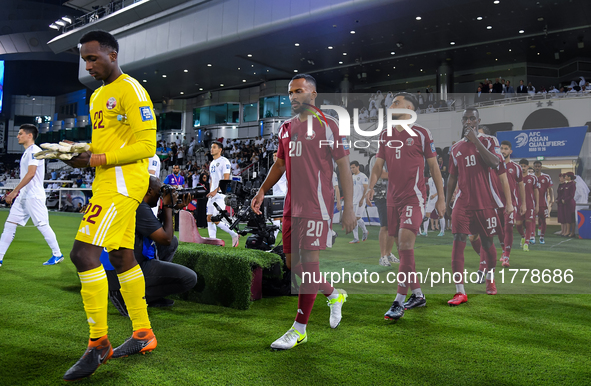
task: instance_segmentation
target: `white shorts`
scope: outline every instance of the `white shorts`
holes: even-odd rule
[[[44,199],[33,198],[23,199],[19,196],[14,201],[7,219],[7,221],[23,226],[25,226],[30,218],[32,218],[34,226],[38,226],[49,224],[48,217],[48,211]]]
[[[435,208],[435,204],[436,202],[435,200],[433,201],[428,201],[426,205],[425,214],[428,216],[432,213]]]
[[[356,217],[360,217],[362,218],[366,216],[366,212],[365,207],[366,209],[366,203],[364,199],[364,202],[362,206],[360,206],[359,207],[358,202],[354,204],[354,212]]]
[[[224,194],[217,193],[214,197],[210,197],[208,200],[207,204],[206,215],[216,215],[220,212],[215,208],[214,203],[214,202],[217,203],[220,208],[225,209],[226,205],[224,200],[225,196]]]

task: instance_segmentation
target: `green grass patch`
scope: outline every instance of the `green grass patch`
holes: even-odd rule
[[[410,385],[585,385],[591,378],[589,359],[591,340],[591,295],[506,295],[501,285],[497,296],[483,295],[483,287],[475,286],[466,304],[451,309],[446,303],[452,293],[427,295],[427,307],[409,311],[396,323],[383,321],[383,315],[394,300],[391,294],[352,294],[344,306],[341,326],[334,330],[329,327],[329,312],[324,296],[319,295],[308,327],[308,343],[286,352],[271,352],[268,346],[291,326],[297,310],[297,297],[267,298],[253,303],[248,311],[180,300],[170,309],[148,309],[159,344],[154,353],[110,361],[89,378],[78,383],[84,385],[351,385],[401,384]],[[58,266],[42,266],[52,253],[35,227],[19,228],[0,270],[0,385],[60,385],[63,374],[83,354],[88,338],[88,329],[80,295],[80,284],[74,267],[68,258]],[[73,214],[50,213],[50,221],[65,256],[69,254],[81,216]],[[452,237],[436,238],[430,236],[417,241],[417,267],[428,257],[450,263]],[[378,271],[377,228],[371,227],[370,241],[360,244],[356,254],[341,250],[341,260]],[[550,248],[548,260],[560,262],[567,253],[584,262],[588,259],[588,240],[574,240],[552,247],[564,239],[551,243],[548,236],[546,246],[533,246],[532,250]],[[109,305],[109,336],[113,345],[118,345],[131,335],[131,322]],[[515,250],[515,264],[533,265],[537,259]],[[327,256],[345,245],[349,238],[341,235],[332,251],[322,252]],[[477,258],[468,245],[465,264],[477,265]],[[0,223],[5,222],[8,211],[0,210]],[[322,259],[323,270],[329,266],[329,259]],[[224,239],[225,232],[217,232]]]

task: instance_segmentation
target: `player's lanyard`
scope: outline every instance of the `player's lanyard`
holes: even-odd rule
[[[175,185],[180,185],[180,177],[181,176],[177,177],[174,174],[172,175],[174,182]]]

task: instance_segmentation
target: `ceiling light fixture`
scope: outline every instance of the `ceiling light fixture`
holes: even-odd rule
[[[222,87],[225,85],[222,83],[219,85]]]
[[[252,57],[252,54],[249,54],[246,56],[251,57]]]
[[[494,0],[493,3],[495,4],[499,4],[500,2],[500,0]]]
[[[490,29],[488,30],[492,29],[492,26],[487,26],[487,29]]]
[[[163,73],[162,77],[165,78],[168,76],[164,74]]]
[[[456,43],[452,41],[451,43],[450,41],[450,45],[455,45]]]
[[[295,43],[295,46],[298,47],[299,45],[299,43]]]
[[[212,64],[210,63],[207,64],[208,67],[212,67]]]
[[[184,92],[182,91],[179,93],[182,95],[184,95]]]
[[[344,51],[343,56],[346,56],[348,54],[345,52]]]
[[[294,73],[297,73],[299,71],[296,69],[294,69]]]
[[[416,19],[418,21],[420,21],[422,18],[419,16],[417,16]]]
[[[187,73],[188,73],[188,69],[185,69],[184,72]]]
[[[343,64],[343,62],[341,61],[339,61],[339,64]]]
[[[477,17],[478,22],[479,21],[483,19],[480,15],[479,17]]]
[[[145,83],[148,81],[145,79],[142,81]]]
[[[523,30],[519,30],[519,33],[522,34],[526,31]]]
[[[243,79],[242,81],[243,83],[246,82],[246,79]]]
[[[351,34],[355,34],[355,31],[353,30],[350,31]]]
[[[332,46],[328,46],[328,49],[331,50],[334,48]]]
[[[392,55],[395,55],[395,52],[393,51],[389,53]]]
[[[203,91],[203,87],[202,89],[200,86],[199,91]]]

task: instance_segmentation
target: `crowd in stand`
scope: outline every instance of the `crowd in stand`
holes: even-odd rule
[[[194,137],[189,141],[184,137],[182,141],[178,136],[173,142],[159,141],[157,145],[157,154],[161,158],[164,174],[174,165],[180,165],[180,175],[184,177],[186,187],[195,188],[198,182],[203,183],[209,180],[209,164],[213,158],[209,152],[210,140],[204,141],[203,145],[198,144]],[[273,153],[278,147],[278,139],[276,135],[266,139],[259,136],[255,138],[236,139],[222,138],[215,139],[224,145],[224,156],[230,160],[232,169],[232,175],[239,176],[252,165],[260,164],[266,167],[271,165]],[[162,181],[165,175],[160,175]]]
[[[553,85],[548,88],[542,87],[538,89],[529,81],[526,86],[524,79],[519,81],[519,85],[515,88],[512,86],[510,81],[500,78],[496,78],[494,84],[491,80],[487,79],[480,83],[477,89],[474,102],[478,103],[497,100],[498,99],[518,97],[523,94],[535,95],[551,93],[558,94],[586,94],[591,93],[591,88],[588,81],[584,77],[580,77],[577,81],[573,80],[567,85],[559,85],[556,87]]]

